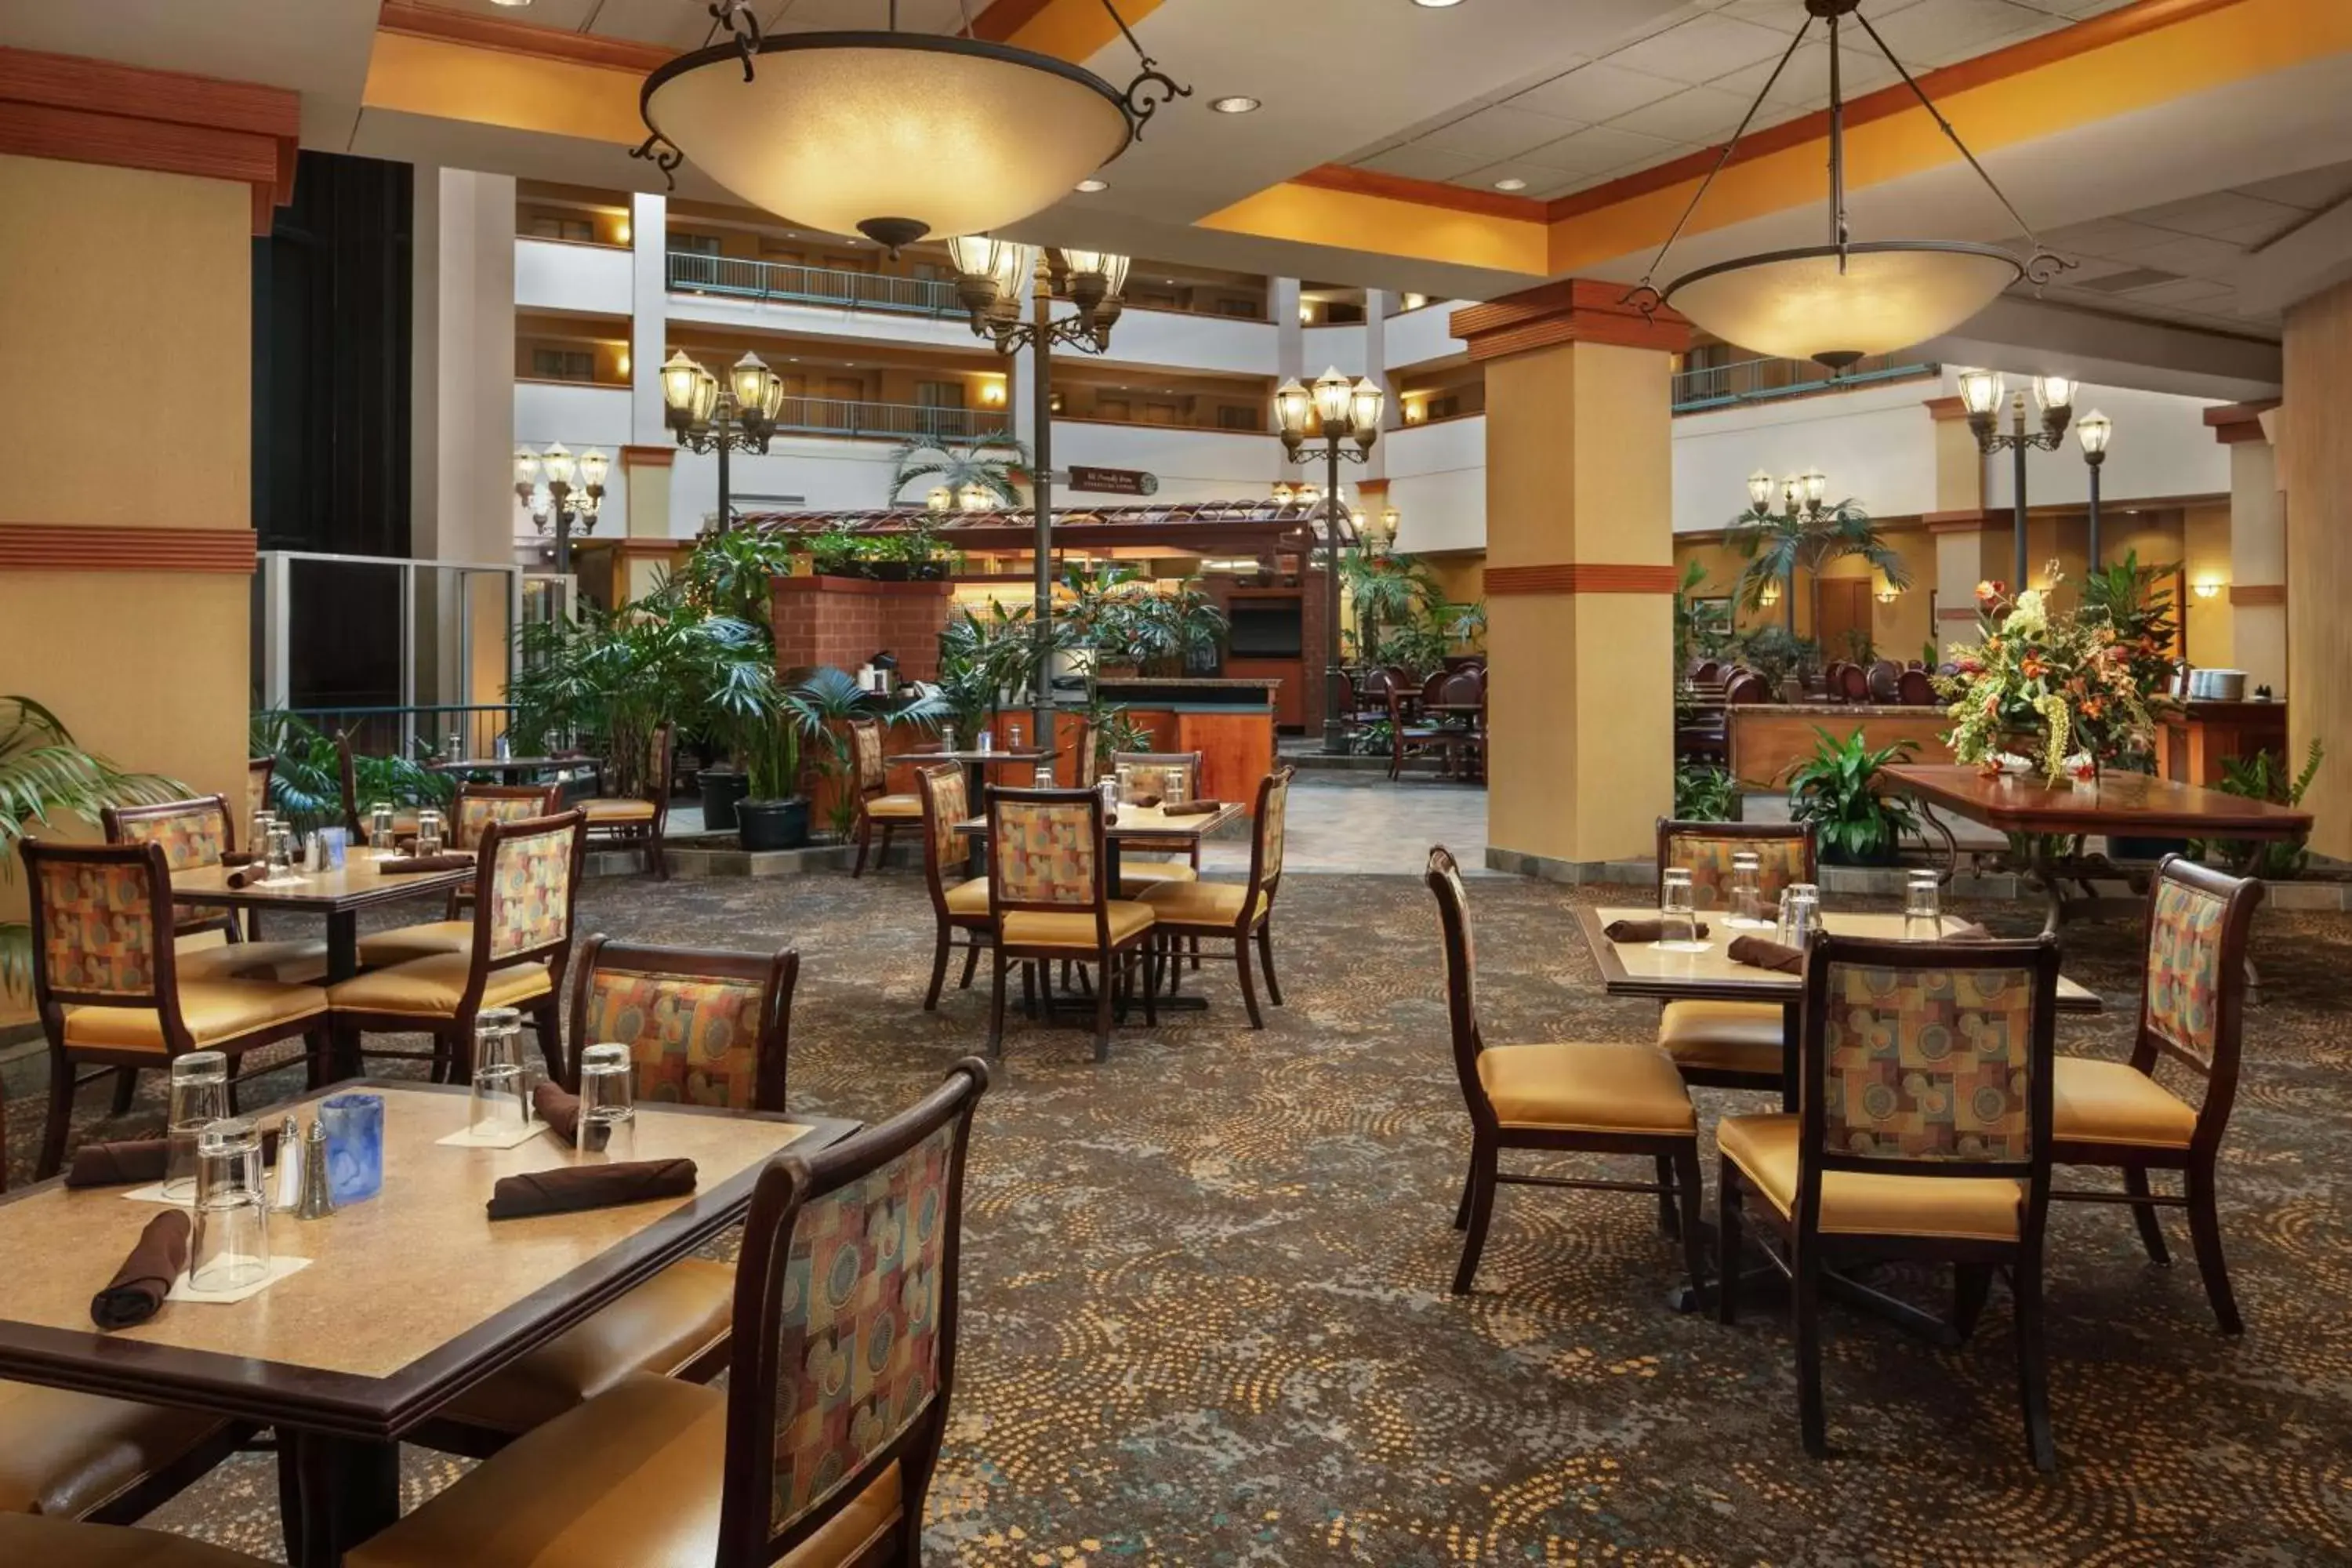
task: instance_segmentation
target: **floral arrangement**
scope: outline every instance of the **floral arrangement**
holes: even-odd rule
[[[2000,773],[2004,756],[2021,757],[2052,784],[2095,779],[2097,767],[2153,750],[2156,724],[2145,672],[2161,666],[2161,651],[2147,637],[2120,634],[2103,605],[2063,613],[2051,606],[2047,590],[2026,589],[2011,596],[2000,582],[1983,582],[1976,590],[1983,639],[1976,645],[1954,645],[1949,651],[1955,674],[1936,679],[1954,725],[1946,737],[1958,761]],[[2063,576],[2054,562],[2048,574],[2053,588]]]

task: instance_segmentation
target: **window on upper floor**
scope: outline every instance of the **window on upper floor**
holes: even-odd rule
[[[1252,405],[1219,405],[1217,411],[1217,427],[1223,430],[1239,431],[1263,431],[1266,425],[1266,416],[1263,411]]]
[[[1143,422],[1150,425],[1172,426],[1179,422],[1177,405],[1171,403],[1155,402],[1146,402]]]
[[[1456,416],[1463,412],[1463,399],[1459,394],[1446,394],[1430,398],[1426,404],[1426,419],[1440,419]]]
[[[1258,302],[1247,299],[1222,296],[1215,300],[1215,313],[1229,317],[1255,320],[1262,318],[1263,310]]]
[[[593,382],[595,370],[595,357],[593,351],[534,347],[531,352],[531,374],[535,379],[579,382]]]
[[[593,222],[589,219],[561,216],[553,215],[540,215],[530,218],[528,230],[529,237],[586,243],[593,243],[595,237]]]
[[[718,236],[672,230],[669,238],[669,247],[672,251],[713,257],[721,255],[721,238]]]
[[[1366,319],[1363,307],[1359,303],[1333,300],[1324,305],[1320,324],[1333,325],[1361,324]]]
[[[922,380],[915,383],[915,399],[918,406],[935,408],[961,408],[965,406],[965,384],[960,381],[942,381]]]
[[[1093,416],[1098,419],[1126,422],[1132,420],[1132,409],[1130,402],[1124,398],[1098,397],[1096,401]]]

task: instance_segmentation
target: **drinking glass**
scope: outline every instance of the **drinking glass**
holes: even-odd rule
[[[415,853],[420,858],[436,855],[442,852],[444,833],[442,815],[437,811],[428,809],[419,811]]]
[[[197,1289],[229,1290],[249,1286],[266,1278],[271,1266],[268,1229],[268,1198],[262,1173],[261,1141],[257,1127],[247,1119],[216,1120],[204,1130],[199,1139],[197,1186],[189,1257],[189,1283]]]
[[[1729,910],[1727,923],[1734,928],[1762,928],[1769,924],[1762,915],[1759,879],[1760,860],[1756,851],[1734,852]]]
[[[1912,871],[1907,877],[1903,935],[1906,941],[1925,942],[1939,940],[1942,932],[1938,882],[1933,871]]]
[[[261,809],[252,813],[249,828],[248,847],[255,854],[266,859],[268,834],[278,819],[275,811]]]
[[[330,1190],[336,1209],[376,1196],[383,1186],[383,1140],[384,1102],[379,1094],[344,1093],[329,1097],[321,1104],[317,1116],[325,1126]]]
[[[1784,889],[1780,909],[1779,941],[1784,945],[1802,949],[1821,929],[1819,886],[1810,883],[1791,883]]]
[[[1660,899],[1661,947],[1672,950],[1687,950],[1696,946],[1696,905],[1691,870],[1685,868],[1668,868],[1662,873]]]
[[[1024,732],[1022,725],[1015,723],[1009,726],[1009,741],[1010,748],[1017,752],[1023,748]]]
[[[197,1194],[199,1134],[211,1123],[227,1116],[227,1061],[223,1052],[196,1050],[172,1058],[167,1130],[167,1168],[161,1194],[167,1202],[193,1204]]]
[[[1034,788],[1056,788],[1057,777],[1054,764],[1049,762],[1036,764],[1033,769],[1032,784]]]
[[[474,1067],[469,1100],[469,1131],[476,1133],[501,1132],[517,1128],[530,1120],[529,1070],[522,1061],[520,1041],[521,1019],[516,1008],[495,1007],[483,1009],[477,1016]]]
[[[1097,788],[1102,803],[1102,810],[1106,820],[1115,817],[1119,803],[1118,784],[1115,779],[1097,780]]]
[[[1118,764],[1114,771],[1114,781],[1116,787],[1116,799],[1120,804],[1127,804],[1134,799],[1133,771],[1129,764]]]
[[[601,1155],[618,1162],[634,1158],[634,1066],[629,1047],[624,1044],[602,1043],[590,1046],[583,1052],[580,1070],[581,1105],[576,1144],[581,1155]]]
[[[446,759],[455,760],[462,756],[462,740],[458,731],[450,731],[446,738],[446,748],[443,754]]]
[[[1160,790],[1162,807],[1185,804],[1189,798],[1190,773],[1183,768],[1170,768],[1163,773]]]
[[[994,748],[994,736],[992,729],[984,729],[979,731],[976,740],[976,748],[980,752],[986,753],[992,752]]]
[[[273,820],[269,827],[264,851],[265,880],[276,882],[290,879],[292,875],[292,830],[282,822]]]
[[[396,839],[394,809],[389,802],[378,801],[371,806],[369,837],[375,857],[378,860],[397,858]]]

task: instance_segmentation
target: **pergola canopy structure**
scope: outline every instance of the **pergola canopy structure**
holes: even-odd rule
[[[1303,549],[1327,545],[1328,522],[1335,517],[1342,549],[1359,542],[1347,509],[1326,500],[1311,503],[1267,499],[1227,501],[1152,502],[1054,509],[1050,537],[1056,547],[1160,546],[1211,554]],[[765,511],[742,513],[738,525],[799,538],[834,531],[883,536],[929,528],[944,542],[964,551],[1025,551],[1034,547],[1034,516],[1032,509],[940,512],[917,505],[876,510]]]

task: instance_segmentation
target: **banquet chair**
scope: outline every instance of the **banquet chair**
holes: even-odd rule
[[[640,1103],[695,1105],[733,1112],[785,1110],[790,1011],[800,963],[796,950],[732,952],[629,943],[596,934],[583,941],[573,975],[567,1070],[573,1089],[582,1051],[591,1043],[621,1043],[631,1049],[635,1097]],[[416,1442],[478,1458],[642,1372],[706,1383],[727,1366],[736,1273],[730,1264],[690,1257],[673,1263],[611,1305],[461,1394],[420,1432]]]
[[[362,1061],[365,1055],[431,1061],[436,1081],[469,1079],[476,1017],[485,1007],[511,1007],[530,1015],[552,1077],[569,1080],[558,1028],[559,1001],[569,950],[585,840],[584,819],[577,810],[552,816],[485,824],[477,853],[476,894],[469,944],[464,952],[433,953],[362,973],[328,988],[338,1065]],[[435,1040],[432,1051],[364,1050],[360,1041],[369,1032],[425,1033]]]
[[[63,1165],[75,1091],[104,1074],[168,1068],[173,1058],[196,1050],[219,1051],[235,1061],[254,1049],[296,1037],[304,1038],[312,1085],[317,1085],[326,1040],[328,994],[313,985],[181,973],[167,912],[171,906],[167,854],[162,844],[65,845],[27,837],[19,843],[30,889],[33,997],[50,1051],[50,1096],[36,1179],[53,1176]],[[100,1069],[78,1079],[79,1063]],[[261,1072],[289,1065],[274,1061]]]
[[[1897,677],[1896,701],[1907,706],[1933,706],[1938,700],[1930,677],[1923,669],[1913,668],[1903,670]]]
[[[2042,1338],[2043,1229],[2050,1193],[2055,999],[2060,953],[2055,939],[1918,942],[1820,935],[1810,947],[1803,976],[1800,1112],[1724,1117],[1718,1123],[1718,1318],[1736,1321],[1745,1194],[1758,1196],[1757,1217],[1784,1243],[1769,1258],[1791,1281],[1803,1446],[1817,1457],[1829,1451],[1821,1367],[1821,1316],[1825,1254],[1955,1265],[1954,1329],[1962,1338],[1973,1325],[1995,1267],[2007,1270],[2014,1302],[2021,1391],[2029,1456],[2039,1469],[2054,1468]],[[1916,1321],[1927,1317],[1848,1279],[1841,1287]]]
[[[1270,919],[1282,872],[1287,795],[1295,771],[1286,767],[1265,777],[1258,789],[1249,875],[1244,882],[1162,881],[1145,889],[1143,898],[1154,915],[1154,943],[1162,949],[1172,984],[1179,957],[1197,954],[1202,939],[1231,942],[1238,981],[1252,1028],[1264,1027],[1253,981],[1249,947],[1254,937],[1271,1001],[1280,1006],[1283,1001],[1273,961]]]
[[[491,785],[468,783],[458,785],[447,813],[449,853],[464,853],[478,850],[484,828],[492,821],[511,822],[555,815],[560,808],[561,786],[553,784],[520,786]],[[471,887],[451,890],[442,921],[415,923],[361,937],[358,949],[362,964],[373,969],[436,954],[470,952],[474,926],[469,917],[475,896]]]
[[[1137,899],[1160,883],[1197,881],[1199,873],[1200,838],[1195,837],[1129,838],[1122,842],[1121,897]],[[1114,773],[1121,768],[1129,770],[1129,786],[1134,795],[1167,797],[1174,787],[1188,801],[1198,797],[1203,754],[1196,751],[1185,752],[1114,752],[1110,759]],[[1183,860],[1136,860],[1135,855],[1183,855]]]
[[[1790,1016],[1779,1004],[1683,999],[1666,1003],[1661,1010],[1658,1040],[1690,1085],[1781,1092],[1788,1082]],[[1734,854],[1749,850],[1759,855],[1759,897],[1767,911],[1776,907],[1780,890],[1790,884],[1817,879],[1817,840],[1813,825],[1678,821],[1661,817],[1656,827],[1656,865],[1661,877],[1667,868],[1689,868],[1699,910],[1720,919],[1730,904]]]
[[[1465,1236],[1452,1289],[1457,1296],[1471,1291],[1499,1184],[1658,1194],[1662,1227],[1670,1237],[1679,1236],[1693,1288],[1704,1282],[1696,1117],[1686,1089],[1674,1065],[1656,1046],[1639,1042],[1566,1042],[1492,1046],[1484,1041],[1477,1016],[1475,952],[1465,893],[1457,863],[1443,847],[1431,847],[1424,879],[1437,902],[1453,1057],[1473,1127],[1470,1164],[1454,1224]],[[1505,1150],[1642,1155],[1653,1159],[1658,1178],[1654,1183],[1511,1173],[1500,1170],[1499,1156]]]
[[[870,717],[848,720],[853,768],[853,787],[856,795],[855,829],[857,849],[852,878],[862,876],[875,828],[880,826],[881,843],[877,867],[887,865],[891,839],[898,827],[920,822],[921,801],[919,793],[892,793],[888,790],[883,730],[880,721]]]
[[[2224,1333],[2240,1334],[2243,1327],[2224,1264],[2216,1205],[2216,1163],[2237,1090],[2247,973],[2245,956],[2252,917],[2265,892],[2261,880],[2236,879],[2176,856],[2158,864],[2149,902],[2141,1012],[2127,1062],[2060,1056],[2053,1072],[2054,1163],[2118,1167],[2125,1193],[2058,1190],[2053,1200],[2127,1204],[2148,1257],[2158,1265],[2170,1261],[2156,1212],[2160,1206],[2186,1209],[2195,1254],[2212,1310]],[[2201,1100],[2194,1108],[2157,1079],[2158,1068],[2168,1062],[2203,1082]],[[2182,1172],[2182,1195],[2156,1194],[2147,1177],[2155,1169]]]
[[[343,1558],[344,1568],[603,1568],[715,1564],[717,1568],[919,1568],[923,1507],[938,1458],[955,1382],[963,1168],[972,1113],[988,1082],[985,1064],[968,1057],[950,1068],[945,1083],[902,1114],[805,1158],[787,1151],[761,1170],[751,1199],[733,1299],[734,1329],[726,1388],[647,1375],[632,1376],[506,1447]]]
[[[327,949],[323,940],[249,941],[239,926],[235,910],[227,906],[175,905],[174,930],[179,971],[183,978],[270,980],[316,984],[326,973]],[[159,843],[163,847],[170,870],[220,865],[236,854],[233,819],[226,797],[214,795],[183,801],[101,808],[101,825],[107,842],[121,844]],[[128,1076],[118,1091],[118,1115],[129,1106]]]
[[[1388,692],[1388,718],[1391,733],[1391,755],[1388,775],[1392,781],[1401,778],[1406,760],[1413,756],[1444,752],[1452,742],[1445,730],[1423,710],[1419,693],[1410,693],[1393,684]]]
[[[980,952],[992,944],[993,922],[989,909],[987,878],[965,878],[967,842],[956,826],[971,816],[966,775],[961,765],[946,763],[919,769],[917,781],[923,808],[926,881],[936,921],[936,944],[932,971],[924,1003],[926,1012],[937,1009],[951,951],[960,944],[966,952],[960,988],[971,988]]]
[[[581,800],[577,808],[584,815],[587,847],[643,853],[646,868],[660,881],[669,878],[666,851],[666,831],[672,776],[675,733],[673,726],[666,722],[656,726],[648,743],[646,771],[637,794],[600,795]]]
[[[989,916],[995,933],[989,1047],[992,1055],[1002,1055],[1008,963],[1016,960],[1034,964],[1050,982],[1052,963],[1071,963],[1096,965],[1103,979],[1097,994],[1095,1058],[1107,1059],[1114,1004],[1136,989],[1134,971],[1146,958],[1156,913],[1147,902],[1111,898],[1107,880],[1108,857],[1101,795],[1092,788],[1017,790],[991,785],[987,792]],[[1140,987],[1148,1024],[1157,1024],[1152,984]]]

